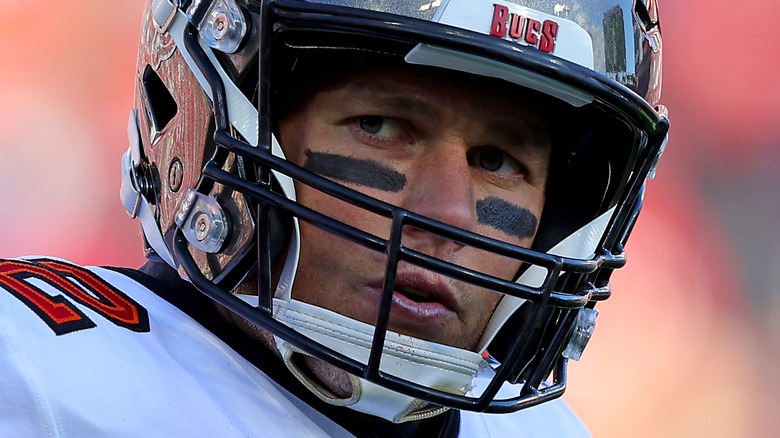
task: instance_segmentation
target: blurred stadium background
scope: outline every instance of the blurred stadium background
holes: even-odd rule
[[[780,311],[780,123],[780,82],[776,78],[780,48],[780,38],[771,32],[780,13],[780,2],[761,0],[730,2],[723,0],[660,1],[665,48],[664,104],[668,105],[673,124],[671,141],[654,180],[648,186],[646,207],[628,246],[629,266],[614,276],[615,295],[602,306],[595,337],[582,362],[573,364],[566,398],[597,437],[772,437],[780,430],[780,319],[773,316]],[[1,0],[0,27],[0,255],[5,257],[34,254],[55,255],[83,264],[139,265],[143,262],[138,226],[125,215],[118,198],[120,158],[126,147],[126,121],[132,101],[136,47],[143,0],[40,2]]]

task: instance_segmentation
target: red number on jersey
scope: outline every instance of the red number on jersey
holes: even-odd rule
[[[39,316],[58,335],[95,327],[95,323],[76,307],[72,300],[89,307],[116,325],[138,332],[145,332],[149,330],[149,322],[146,310],[126,295],[90,271],[77,266],[54,260],[41,259],[24,261],[14,260],[0,261],[0,285],[19,299]],[[46,283],[65,295],[49,295],[34,284],[33,279]]]

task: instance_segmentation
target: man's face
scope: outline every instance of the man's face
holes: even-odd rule
[[[487,81],[439,76],[413,67],[364,68],[314,93],[308,101],[280,120],[280,140],[288,159],[314,172],[383,201],[460,228],[526,247],[532,244],[544,203],[551,144],[547,126],[535,112],[535,104],[521,95]],[[459,348],[474,349],[501,295],[403,262],[399,264],[390,317],[390,330]],[[362,247],[302,221],[300,265],[292,297],[371,324],[375,322],[385,274],[386,255]],[[507,280],[513,279],[521,263],[407,226],[402,236],[402,245],[425,254]],[[391,221],[331,197],[299,182],[296,186],[299,202],[326,215],[385,239],[389,238]]]

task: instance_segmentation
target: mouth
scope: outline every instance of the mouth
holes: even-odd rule
[[[399,333],[435,342],[446,343],[445,335],[452,331],[453,327],[457,327],[461,318],[458,305],[457,291],[441,276],[415,270],[415,271],[398,272],[394,284],[389,317],[388,328]],[[382,297],[383,279],[372,283],[368,289],[377,301]]]
[[[437,303],[442,301],[438,298],[427,294],[426,293],[410,287],[396,286],[394,289],[395,292],[412,301],[419,303]]]
[[[393,301],[394,307],[400,307],[410,310],[417,310],[429,316],[433,313],[457,313],[457,302],[454,291],[442,278],[432,275],[424,275],[409,273],[399,273],[395,282]]]

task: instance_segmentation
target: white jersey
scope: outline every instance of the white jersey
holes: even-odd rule
[[[0,437],[276,437],[353,437],[349,432],[291,394],[189,316],[138,282],[114,270],[94,267],[84,268],[54,259],[0,261]],[[587,431],[562,401],[558,400],[511,414],[494,415],[461,412],[460,436],[469,438],[492,437],[588,437]]]

